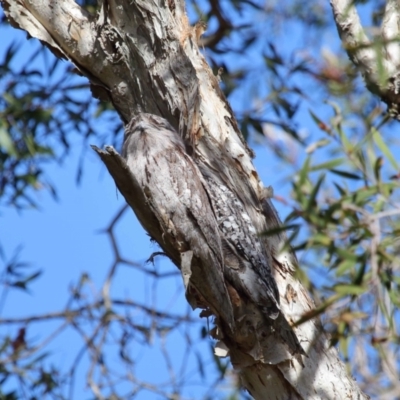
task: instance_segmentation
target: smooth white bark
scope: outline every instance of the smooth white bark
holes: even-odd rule
[[[367,36],[361,24],[359,16],[353,0],[330,0],[336,25],[343,45],[353,63],[359,68],[365,79],[367,86],[371,91],[379,96],[389,107],[388,111],[394,118],[399,118],[400,108],[400,7],[398,0],[387,0],[387,2],[381,28],[381,36],[370,40]]]
[[[388,0],[385,8],[385,12],[383,17],[381,29],[381,34],[383,39],[386,44],[385,46],[386,58],[390,60],[390,62],[388,66],[389,70],[389,77],[399,73],[400,63],[400,3],[396,0]]]

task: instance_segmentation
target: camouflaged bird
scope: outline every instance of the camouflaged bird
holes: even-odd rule
[[[198,167],[191,157],[186,153],[184,144],[179,135],[165,119],[151,114],[140,114],[127,125],[125,136],[123,154],[131,171],[139,182],[150,206],[165,232],[173,237],[180,252],[193,251],[195,257],[202,257],[202,251],[210,254],[207,265],[203,272],[208,275],[208,282],[213,281],[220,294],[218,301],[229,302],[229,296],[226,289],[225,280],[238,291],[259,307],[268,318],[276,319],[280,312],[279,292],[268,262],[253,224],[240,199],[213,174]],[[211,292],[205,289],[205,284],[192,279],[193,286],[205,297]]]

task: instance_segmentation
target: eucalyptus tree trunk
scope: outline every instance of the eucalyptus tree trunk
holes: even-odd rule
[[[49,47],[56,56],[68,59],[90,82],[93,95],[111,100],[125,125],[137,114],[144,112],[164,117],[179,132],[191,157],[208,166],[212,173],[240,198],[256,230],[260,232],[278,227],[281,223],[269,197],[269,191],[262,184],[252,162],[253,154],[244,141],[230,107],[219,87],[219,82],[199,50],[198,42],[203,26],[189,26],[183,0],[154,0],[104,1],[98,16],[90,15],[72,0],[3,0],[3,6],[7,17],[14,26],[23,29]],[[218,297],[212,290],[209,298],[203,299],[216,318],[216,326],[211,333],[217,340],[216,355],[229,357],[240,376],[243,385],[255,399],[358,399],[367,398],[348,374],[335,349],[331,347],[317,319],[311,319],[296,327],[291,326],[303,316],[313,311],[314,305],[306,290],[294,277],[297,261],[295,255],[285,250],[286,237],[282,234],[262,238],[262,244],[271,264],[279,290],[282,316],[273,322],[260,320],[249,329],[236,318],[230,326],[228,316],[230,306],[237,311],[237,304],[246,304],[246,315],[256,315],[257,311],[228,286],[229,298],[223,299],[222,304],[215,304]],[[179,268],[184,269],[185,263],[173,241],[162,241],[165,233],[160,231],[159,222],[149,209],[136,180],[122,157],[110,146],[103,150],[95,149],[105,163],[122,193],[142,223],[159,243]],[[198,268],[204,267],[200,256]],[[194,305],[189,293],[188,300]]]

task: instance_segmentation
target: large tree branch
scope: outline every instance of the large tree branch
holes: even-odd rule
[[[387,0],[381,28],[381,34],[383,39],[386,44],[385,48],[386,54],[386,58],[390,59],[391,62],[388,67],[395,68],[394,70],[390,70],[390,77],[394,74],[399,73],[400,63],[400,46],[399,42],[400,38],[400,6],[398,0]]]
[[[280,225],[279,219],[252,163],[252,154],[243,139],[231,109],[220,89],[218,82],[198,48],[199,30],[189,27],[182,0],[160,2],[155,0],[115,1],[104,1],[100,15],[96,17],[87,14],[74,1],[2,0],[6,14],[13,24],[39,39],[56,53],[69,59],[90,81],[95,93],[99,94],[98,87],[111,100],[124,122],[128,122],[137,111],[144,111],[164,116],[179,131],[192,155],[203,167],[218,175],[221,181],[241,199],[259,233]],[[347,373],[334,348],[330,348],[328,341],[317,320],[310,320],[294,329],[307,357],[284,343],[286,332],[292,332],[287,322],[293,323],[315,307],[305,289],[293,276],[297,264],[295,256],[290,252],[282,250],[286,240],[284,234],[262,239],[280,291],[283,316],[265,335],[261,326],[259,332],[245,332],[245,338],[239,338],[238,332],[228,335],[226,342],[234,367],[239,370],[243,384],[256,399],[330,399],[347,398],[360,399],[365,397]],[[140,219],[146,219],[154,229],[154,237],[160,236],[157,221],[144,205],[146,200],[137,196],[135,182],[118,153],[108,147],[106,151],[96,150],[117,182],[119,188]]]
[[[399,44],[400,36],[399,32],[400,16],[400,7],[397,0],[388,0],[386,6],[381,28],[381,37],[377,38],[373,41],[369,40],[362,26],[353,0],[330,0],[337,28],[344,47],[353,63],[359,68],[366,82],[367,86],[372,92],[380,97],[388,106],[389,113],[394,117],[399,119],[400,107],[400,48]]]

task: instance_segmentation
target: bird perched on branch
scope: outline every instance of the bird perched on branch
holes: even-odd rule
[[[123,154],[131,171],[141,186],[149,206],[157,217],[162,229],[174,242],[183,260],[182,255],[193,250],[193,256],[203,260],[202,273],[208,276],[207,284],[204,277],[191,275],[190,282],[204,298],[214,292],[213,299],[219,301],[226,296],[223,309],[228,309],[229,296],[226,289],[228,283],[239,293],[258,306],[265,316],[274,319],[278,317],[280,310],[278,289],[254,226],[240,199],[222,182],[217,175],[199,168],[191,157],[186,153],[184,144],[180,136],[165,119],[151,114],[140,114],[127,125],[123,149]],[[191,270],[190,265],[181,263],[181,270]],[[205,298],[213,309],[217,309],[218,305],[212,304],[213,300]],[[213,287],[206,291],[206,286],[211,282]],[[218,295],[213,291],[220,291]]]
[[[154,231],[162,231],[157,241],[171,259],[180,267],[186,288],[186,293],[189,302],[193,307],[208,308],[225,322],[232,329],[234,324],[232,307],[227,289],[223,272],[223,253],[218,226],[205,188],[205,183],[198,167],[186,152],[183,141],[168,121],[155,115],[142,113],[132,119],[126,127],[122,154],[144,197],[147,205],[158,222],[159,228]],[[140,222],[147,231],[152,231],[148,220],[142,218],[138,215]]]

